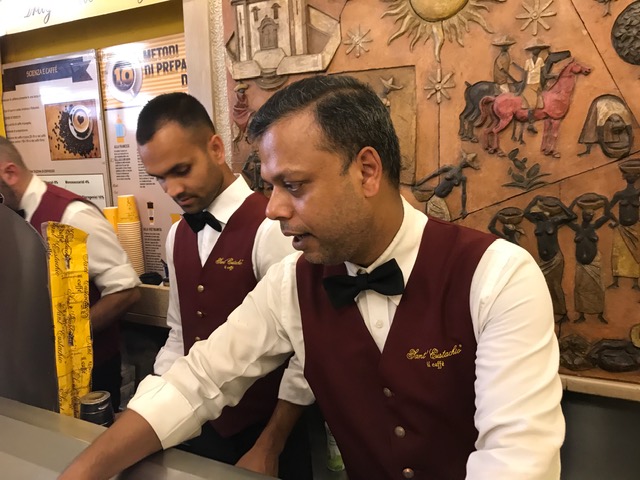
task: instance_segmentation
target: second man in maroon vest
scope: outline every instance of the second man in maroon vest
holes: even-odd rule
[[[163,374],[198,341],[207,339],[227,318],[266,273],[270,266],[294,251],[289,242],[282,234],[278,224],[265,218],[265,210],[268,200],[262,193],[252,193],[243,178],[237,178],[225,162],[224,147],[204,107],[192,96],[182,93],[170,93],[155,98],[144,107],[138,119],[137,140],[141,159],[148,173],[156,178],[167,194],[171,196],[184,211],[184,219],[174,224],[167,238],[167,258],[170,280],[170,295],[167,317],[170,333],[166,343],[157,356],[154,368],[156,374]],[[238,405],[226,407],[218,419],[204,425],[199,436],[184,443],[181,448],[216,460],[236,464],[252,446],[274,411],[285,366],[284,365],[252,384]],[[297,480],[310,478],[311,472],[306,431],[300,423],[280,458],[280,478]],[[284,398],[299,405],[313,402],[313,396],[307,391],[291,395],[294,388],[284,387]],[[303,373],[294,369],[295,360],[284,381]]]

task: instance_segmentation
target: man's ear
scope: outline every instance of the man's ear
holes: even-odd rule
[[[366,146],[357,155],[355,161],[360,171],[363,191],[366,197],[371,197],[376,195],[379,191],[383,176],[382,161],[377,151],[372,147]]]
[[[0,163],[0,177],[5,184],[11,187],[15,186],[19,180],[19,170],[16,164],[11,161]]]
[[[225,155],[225,151],[224,144],[220,136],[214,133],[210,138],[207,144],[207,148],[211,155],[216,161],[216,163],[220,164],[226,162]]]

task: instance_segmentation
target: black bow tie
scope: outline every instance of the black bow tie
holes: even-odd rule
[[[376,268],[370,273],[359,274],[355,276],[343,275],[337,275],[325,278],[323,284],[326,291],[332,304],[336,309],[351,303],[359,293],[364,290],[371,289],[381,294],[388,296],[402,294],[404,290],[404,281],[402,272],[394,258]]]
[[[26,213],[24,209],[18,209],[20,210],[16,210],[16,213],[23,218],[25,218]]]
[[[222,226],[218,220],[208,211],[205,210],[194,214],[184,213],[183,216],[185,220],[189,226],[196,234],[204,228],[207,224],[215,230],[221,233]]]

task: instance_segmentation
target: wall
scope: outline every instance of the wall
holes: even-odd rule
[[[640,101],[635,93],[640,72],[640,39],[633,18],[640,13],[639,1],[570,0],[538,2],[531,0],[461,0],[442,2],[423,0],[295,0],[285,1],[259,0],[246,6],[223,4],[223,18],[227,63],[227,99],[234,133],[232,163],[236,172],[251,166],[247,161],[251,148],[242,138],[243,118],[261,106],[273,91],[305,75],[323,72],[333,74],[346,73],[370,84],[388,106],[400,139],[403,161],[401,180],[403,193],[416,207],[435,216],[494,233],[526,248],[539,262],[552,294],[563,374],[640,384],[640,319],[638,315],[640,264],[640,192],[635,185],[640,177],[640,160],[629,159],[638,151]],[[279,21],[278,29],[289,28],[292,40],[300,27],[307,30],[307,50],[298,55],[287,54],[293,47],[288,44],[260,51],[258,30],[282,9],[291,12],[306,8],[307,18],[301,23]],[[522,69],[538,58],[550,75],[543,87],[532,126],[539,132],[528,132],[527,111],[516,93],[524,76]],[[497,67],[507,57],[507,93],[499,96]],[[481,99],[485,98],[486,122],[479,127]],[[331,44],[335,32],[331,22],[337,22],[339,44]],[[529,102],[536,107],[535,93]]]

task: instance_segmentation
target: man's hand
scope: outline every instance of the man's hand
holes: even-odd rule
[[[257,444],[256,443],[236,464],[237,467],[274,477],[277,477],[279,465],[279,454],[275,451],[264,448]]]
[[[277,477],[279,465],[279,456],[283,450],[289,435],[306,407],[302,405],[297,405],[284,400],[279,399],[273,412],[272,416],[261,434],[254,445],[238,462],[235,466],[248,470],[272,476]]]
[[[161,443],[150,424],[142,416],[131,410],[126,410],[111,427],[106,430],[73,461],[58,478],[58,480],[107,480],[140,460],[162,448]]]

